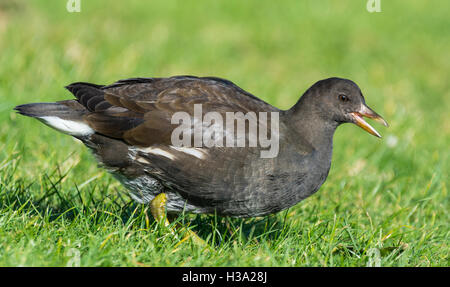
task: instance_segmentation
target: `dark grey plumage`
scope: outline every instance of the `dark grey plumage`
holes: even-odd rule
[[[77,99],[53,103],[28,104],[15,107],[19,113],[39,119],[49,125],[78,138],[90,148],[102,164],[131,191],[132,198],[146,204],[156,195],[164,191],[168,197],[167,208],[169,212],[217,213],[221,215],[240,217],[262,216],[280,211],[294,205],[317,191],[325,180],[330,170],[334,132],[340,123],[351,122],[366,127],[357,120],[358,114],[381,120],[379,116],[366,106],[360,90],[356,84],[349,80],[334,78],[319,81],[311,87],[291,109],[282,111],[268,104],[226,80],[210,77],[177,76],[169,78],[139,78],[123,80],[107,86],[84,83],[75,83],[66,87]],[[280,139],[278,156],[274,158],[260,158],[260,147],[222,147],[202,148],[202,157],[170,148],[172,131],[176,127],[171,124],[171,116],[178,111],[193,113],[194,104],[203,104],[203,112],[215,111],[221,114],[228,112],[279,112],[280,125],[279,129]],[[150,147],[160,152],[145,152]]]

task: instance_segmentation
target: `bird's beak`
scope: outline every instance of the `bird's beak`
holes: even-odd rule
[[[369,133],[380,138],[381,138],[381,135],[371,126],[362,118],[366,117],[378,122],[382,124],[387,127],[388,125],[386,121],[378,114],[367,106],[363,104],[362,103],[360,111],[349,113],[352,115],[355,124],[362,128]]]

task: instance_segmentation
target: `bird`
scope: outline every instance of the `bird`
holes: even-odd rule
[[[157,221],[163,221],[166,215],[175,215],[185,212],[243,218],[264,216],[276,213],[291,207],[318,191],[327,178],[331,165],[334,133],[339,125],[352,122],[377,138],[382,136],[364,120],[364,116],[387,126],[387,122],[366,104],[364,96],[356,83],[348,79],[333,77],[318,81],[309,88],[290,109],[280,110],[239,87],[231,81],[216,77],[173,76],[164,78],[133,78],[121,80],[109,85],[100,85],[84,82],[73,83],[65,87],[75,98],[51,103],[33,103],[20,105],[14,108],[19,114],[35,118],[58,131],[69,135],[83,142],[92,152],[101,165],[126,187],[131,198],[141,204],[149,204],[152,214]],[[216,145],[192,145],[192,137],[183,142],[191,145],[182,146],[174,144],[174,133],[181,130],[183,135],[194,135],[197,123],[216,136],[210,138],[216,140],[232,134],[237,125],[233,123],[224,128],[216,118],[226,117],[230,113],[244,115],[244,145],[237,146],[235,141],[231,146],[215,140]],[[258,119],[258,135],[264,134],[264,130],[276,140],[276,154],[262,157],[262,151],[267,151],[267,145],[250,143],[250,120],[256,115]],[[174,117],[177,113],[192,116],[180,129]],[[207,113],[212,113],[217,121],[204,122]],[[195,117],[196,105],[201,107],[200,117]],[[270,114],[272,118],[265,122],[261,120]]]

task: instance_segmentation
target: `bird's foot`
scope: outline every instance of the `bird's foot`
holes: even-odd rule
[[[190,240],[195,244],[199,246],[209,247],[209,245],[193,231],[184,227],[185,226],[178,226],[179,230],[187,234],[185,236],[182,240],[182,242],[187,241],[185,240]]]
[[[160,193],[151,201],[150,206],[151,213],[155,220],[159,223],[163,223],[166,227],[170,225],[170,223],[166,216],[165,208],[167,200],[167,197],[165,193]]]
[[[172,234],[177,235],[171,227],[170,229],[170,222],[166,215],[166,207],[167,197],[165,193],[160,193],[151,201],[150,206],[151,213],[155,220],[159,223],[164,223],[165,226],[169,228]],[[185,237],[178,243],[177,242],[176,247],[187,240],[191,240],[196,245],[208,247],[209,245],[193,231],[185,227],[180,224],[175,224],[177,231],[181,231],[182,233],[186,233]]]

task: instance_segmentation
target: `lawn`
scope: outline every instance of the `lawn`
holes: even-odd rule
[[[381,0],[382,13],[368,13],[365,1],[263,1],[259,0],[243,1],[93,1],[81,0],[81,13],[67,13],[66,1],[28,0],[0,0],[0,266],[374,266],[449,266],[449,235],[450,89],[449,85],[450,63],[450,1],[419,1]],[[78,81],[108,84],[120,79],[134,77],[160,77],[183,74],[223,77],[279,108],[288,109],[310,85],[320,79],[336,76],[352,79],[361,87],[368,104],[390,123],[389,129],[375,125],[384,138],[377,139],[352,124],[341,126],[335,134],[332,166],[327,181],[316,194],[286,211],[265,218],[236,219],[207,215],[183,215],[179,218],[213,247],[207,250],[173,235],[153,220],[147,207],[132,202],[121,185],[101,168],[82,144],[31,119],[19,116],[12,110],[15,105],[32,102],[47,102],[72,98],[62,86]]]

